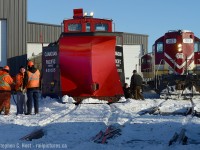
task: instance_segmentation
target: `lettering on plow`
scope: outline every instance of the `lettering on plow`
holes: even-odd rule
[[[49,59],[51,60],[46,60],[46,64],[49,65],[56,64],[56,60],[54,59]]]
[[[56,69],[54,68],[48,68],[47,67],[46,72],[56,72]]]
[[[122,56],[122,52],[115,52],[115,55],[118,56]]]
[[[121,60],[119,59],[115,59],[116,65],[118,67],[122,66],[121,65]]]
[[[45,72],[49,73],[53,73],[56,72],[56,65],[57,63],[56,58],[58,54],[57,52],[44,52],[45,60],[44,62],[46,67]]]
[[[44,56],[46,57],[53,56],[57,56],[57,52],[44,52]]]

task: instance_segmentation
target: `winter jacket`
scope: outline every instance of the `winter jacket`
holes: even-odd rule
[[[137,86],[142,86],[143,80],[141,76],[137,73],[136,73],[132,75],[131,80],[130,86],[131,88],[132,89]]]
[[[9,86],[13,84],[13,80],[9,74],[9,73],[3,70],[1,70],[0,73],[0,91],[11,91],[11,86]]]

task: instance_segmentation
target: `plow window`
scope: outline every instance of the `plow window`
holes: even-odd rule
[[[96,24],[95,26],[95,30],[98,31],[108,31],[108,24]]]
[[[81,31],[82,29],[82,25],[80,24],[69,24],[68,26],[68,30],[71,31]]]

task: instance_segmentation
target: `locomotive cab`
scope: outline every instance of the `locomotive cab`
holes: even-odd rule
[[[153,78],[153,66],[152,65],[153,61],[152,57],[152,53],[150,53],[143,55],[141,58],[141,72],[142,72],[144,77],[145,77],[146,80],[148,80],[152,78]]]

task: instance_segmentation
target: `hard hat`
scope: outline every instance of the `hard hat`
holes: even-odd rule
[[[5,67],[2,69],[7,70],[9,71],[10,70],[9,66],[5,65],[7,66],[3,66]]]
[[[35,64],[31,61],[28,61],[28,66],[31,67]]]

